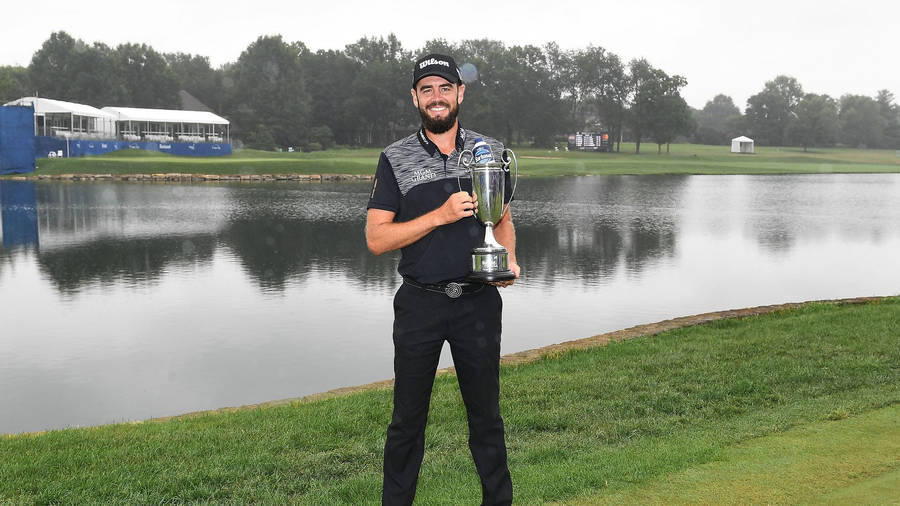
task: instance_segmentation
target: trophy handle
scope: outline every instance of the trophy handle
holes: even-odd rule
[[[471,167],[474,161],[474,152],[470,149],[465,149],[461,151],[457,162],[457,168],[461,165],[465,168],[468,173],[471,173]]]
[[[513,186],[509,201],[506,205],[505,208],[501,214],[501,217],[507,212],[515,194],[518,178],[518,167],[516,155],[511,149],[505,148],[502,153],[501,159],[505,157],[507,160],[504,164],[504,169],[509,173],[509,165],[513,163],[515,171],[515,178],[513,181]]]

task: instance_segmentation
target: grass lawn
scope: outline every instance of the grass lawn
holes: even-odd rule
[[[687,144],[672,144],[670,154],[656,155],[656,145],[642,144],[642,154],[635,156],[633,144],[625,143],[621,154],[553,151],[524,148],[515,150],[519,158],[521,174],[531,176],[606,174],[732,174],[886,172],[900,172],[900,158],[894,150],[822,149],[805,152],[799,148],[759,148],[756,155],[729,154],[729,147]],[[250,150],[239,150],[228,156],[212,157],[181,157],[155,152],[124,150],[100,156],[66,159],[38,159],[36,174],[54,175],[61,174],[139,174],[162,173],[233,174],[373,174],[380,153],[378,149],[338,149],[308,153],[279,153]]]
[[[781,433],[754,439],[725,449],[719,460],[685,469],[643,486],[631,487],[609,495],[593,493],[570,502],[574,504],[773,504],[900,504],[900,405],[869,411],[857,416],[802,425]],[[833,414],[837,419],[847,414]]]
[[[713,322],[583,350],[572,350],[528,363],[502,366],[502,401],[516,501],[521,504],[685,501],[786,502],[872,498],[877,503],[895,488],[900,461],[897,423],[900,400],[900,296],[856,305],[815,303],[758,316]],[[391,409],[391,391],[382,388],[316,401],[155,421],[0,438],[0,503],[151,503],[378,504],[383,440]],[[436,380],[418,497],[418,504],[478,504],[481,491],[466,444],[465,413],[454,376],[442,375]],[[699,488],[684,493],[680,484]]]

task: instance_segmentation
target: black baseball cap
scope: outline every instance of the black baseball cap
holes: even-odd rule
[[[435,53],[431,53],[417,60],[414,67],[412,87],[414,89],[418,81],[427,76],[438,76],[443,78],[452,83],[460,84],[462,81],[460,71],[452,57]]]

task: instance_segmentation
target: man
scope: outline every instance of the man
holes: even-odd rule
[[[424,451],[424,436],[433,381],[444,340],[449,342],[469,425],[469,445],[482,486],[483,504],[511,504],[512,492],[502,421],[499,410],[499,362],[502,302],[496,286],[506,286],[513,281],[488,285],[463,281],[471,267],[471,250],[482,243],[485,229],[474,216],[478,197],[469,193],[472,184],[458,158],[462,150],[472,148],[479,136],[489,143],[498,161],[504,147],[496,140],[461,128],[456,118],[466,90],[452,57],[432,53],[415,62],[411,96],[423,122],[419,131],[388,146],[381,154],[368,207],[366,238],[369,249],[376,255],[401,248],[398,270],[405,280],[394,297],[395,316],[393,334],[395,353],[394,411],[387,433],[384,458],[383,504],[412,504]],[[508,249],[510,268],[518,278],[520,270],[515,258],[515,231],[508,210],[494,229],[495,238]]]

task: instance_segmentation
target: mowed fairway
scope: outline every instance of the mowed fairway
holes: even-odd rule
[[[729,154],[729,147],[687,144],[672,144],[670,154],[656,154],[656,145],[643,143],[641,155],[635,155],[633,143],[622,145],[622,153],[569,152],[526,148],[516,149],[521,174],[525,176],[586,175],[595,174],[779,174],[802,173],[869,173],[900,172],[900,156],[892,150],[821,149],[805,152],[799,148],[757,148],[757,155]],[[66,159],[38,159],[36,175],[81,174],[111,174],[115,175],[165,173],[222,174],[373,174],[380,154],[380,149],[336,149],[309,153],[281,153],[252,150],[238,150],[232,155],[217,157],[180,157],[153,152],[125,150],[100,156]]]
[[[751,440],[724,450],[718,460],[671,474],[646,486],[634,487],[609,495],[589,495],[569,503],[586,505],[639,504],[821,504],[900,504],[900,405],[894,405],[850,418],[823,421],[794,428],[783,433]]]

